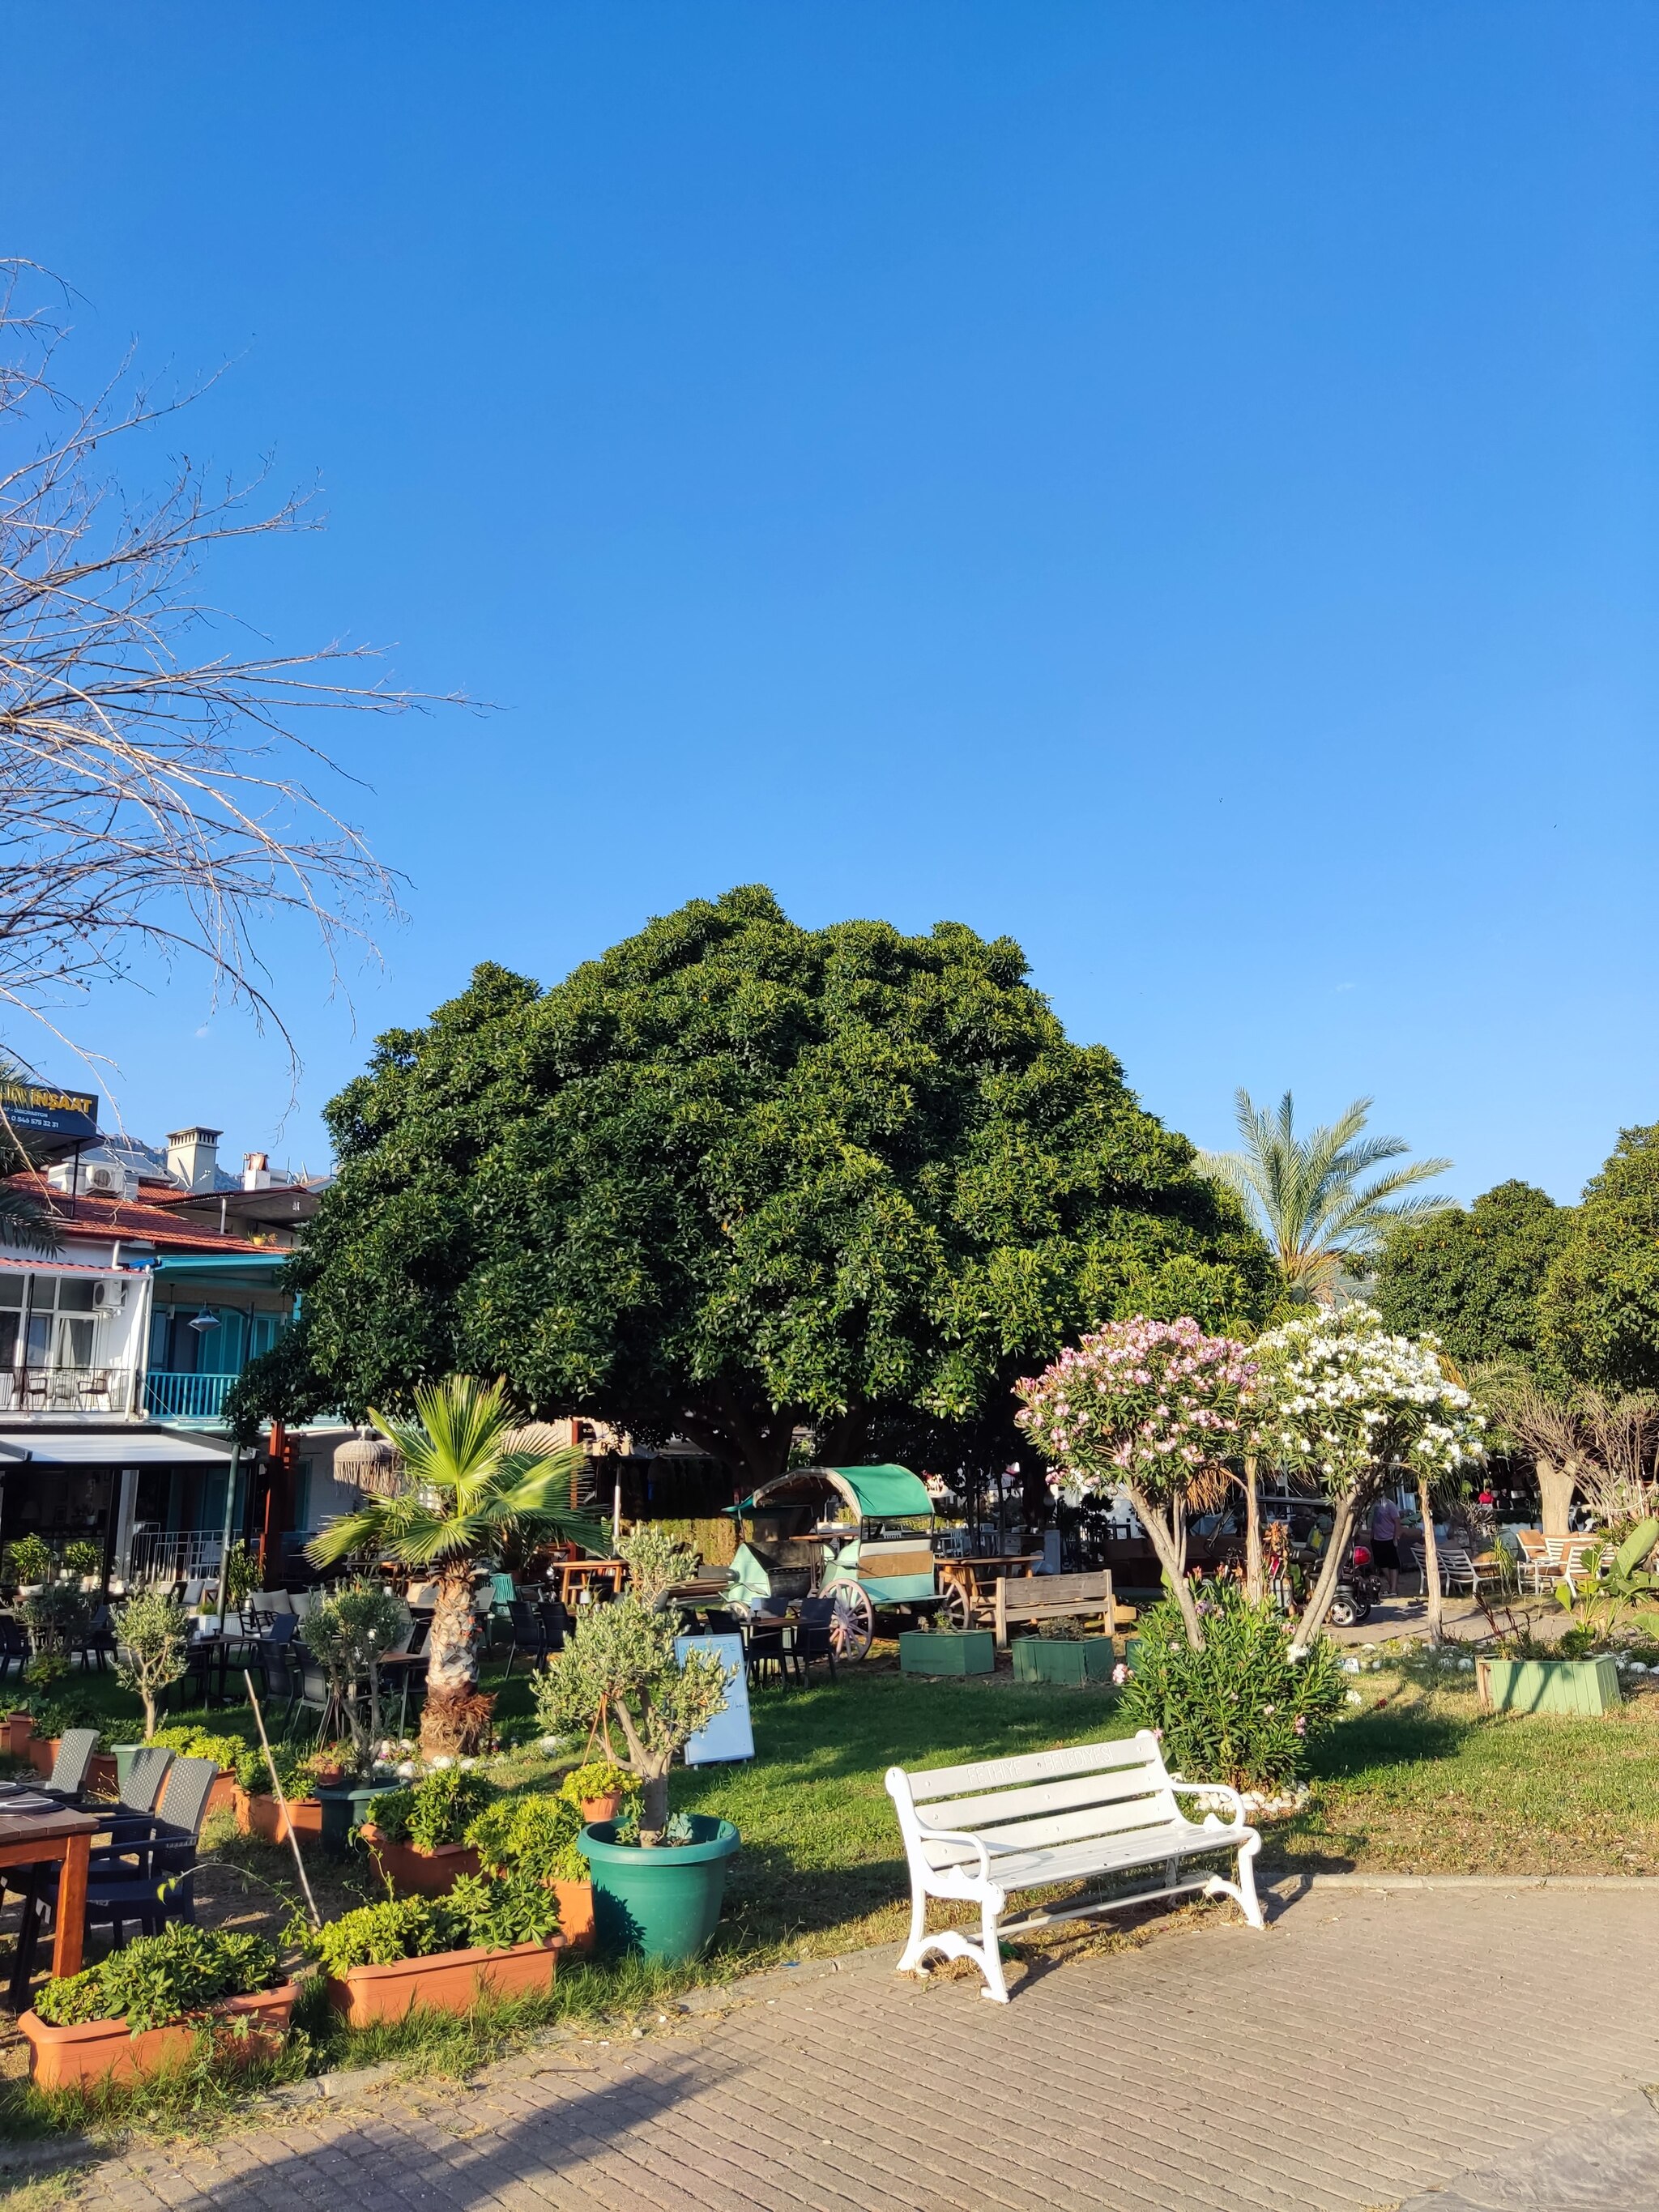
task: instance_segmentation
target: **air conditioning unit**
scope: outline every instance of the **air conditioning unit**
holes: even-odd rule
[[[48,1182],[58,1193],[128,1199],[137,1196],[137,1176],[118,1161],[92,1160],[58,1162],[49,1171]]]

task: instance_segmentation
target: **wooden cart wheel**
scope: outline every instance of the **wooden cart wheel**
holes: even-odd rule
[[[965,1632],[971,1626],[970,1606],[967,1591],[960,1583],[951,1583],[944,1593],[941,1610],[952,1631]]]
[[[831,1639],[838,1659],[858,1662],[867,1655],[874,1638],[873,1608],[867,1593],[858,1584],[838,1585],[833,1593],[835,1607],[830,1626]]]

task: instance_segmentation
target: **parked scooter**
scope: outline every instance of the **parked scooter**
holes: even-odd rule
[[[1337,1586],[1328,1615],[1331,1626],[1346,1628],[1364,1625],[1382,1593],[1382,1576],[1375,1565],[1370,1547],[1363,1542],[1353,1543],[1348,1565]]]

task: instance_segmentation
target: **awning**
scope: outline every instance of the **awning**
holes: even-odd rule
[[[826,1492],[836,1493],[849,1504],[859,1519],[877,1519],[933,1516],[935,1507],[921,1480],[908,1470],[894,1463],[874,1466],[798,1469],[764,1485],[732,1511],[744,1514],[762,1506],[823,1498]]]
[[[21,1466],[107,1466],[114,1468],[199,1463],[227,1464],[233,1450],[229,1442],[204,1436],[152,1430],[124,1432],[106,1430],[36,1436],[14,1432],[0,1436],[0,1470]]]

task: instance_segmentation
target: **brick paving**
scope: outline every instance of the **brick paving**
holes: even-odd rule
[[[1142,1945],[1031,1972],[1005,2010],[981,2002],[972,1981],[906,1982],[866,1955],[835,1974],[781,1975],[729,2009],[677,2020],[641,2040],[562,2040],[489,2068],[470,2084],[387,2083],[342,2105],[311,2104],[196,2150],[143,2143],[96,2166],[78,2190],[82,2212],[191,2212],[232,2204],[261,2212],[1030,2212],[1058,2205],[1109,2212],[1363,2212],[1376,2207],[1620,2206],[1658,2200],[1587,2189],[1544,2195],[1516,2177],[1559,2141],[1595,2145],[1600,2130],[1639,2129],[1642,2085],[1659,2081],[1659,1978],[1655,1976],[1655,1901],[1650,1888],[1370,1891],[1285,1886],[1269,1933],[1256,1936],[1218,1911],[1160,1926]]]

